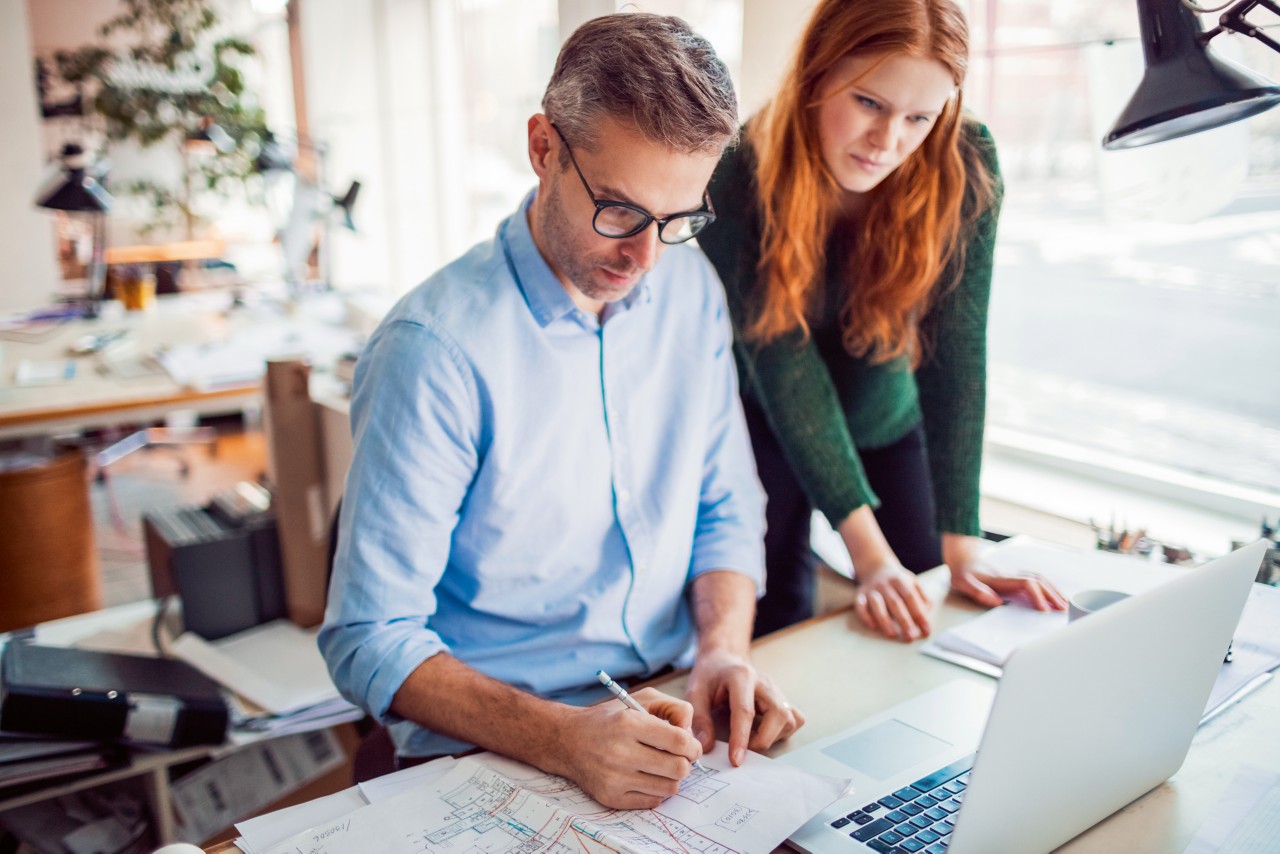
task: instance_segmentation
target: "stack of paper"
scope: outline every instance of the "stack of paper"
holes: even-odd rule
[[[233,741],[253,740],[255,734],[274,736],[326,727],[339,723],[359,719],[363,712],[342,698],[333,684],[317,647],[315,630],[303,630],[287,620],[277,620],[210,643],[189,631],[173,641],[172,652],[236,694],[239,715],[234,716]]]
[[[44,779],[107,768],[126,761],[125,752],[108,744],[92,741],[77,741],[38,736],[0,732],[0,789]]]
[[[333,325],[282,318],[276,322],[259,324],[239,330],[227,340],[207,343],[176,345],[156,354],[156,358],[175,381],[185,386],[204,389],[251,385],[259,382],[265,373],[267,359],[308,354],[322,364],[328,364],[339,355],[353,348],[355,341],[354,332]]]
[[[1080,590],[1098,588],[1137,594],[1169,581],[1188,569],[1110,553],[1071,550],[1020,537],[1009,540],[983,554],[987,564],[1006,574],[1034,573],[1048,579],[1068,598]],[[1003,665],[1016,646],[1067,626],[1068,618],[1064,612],[1038,612],[1014,602],[997,608],[938,635],[921,646],[924,653],[998,678]],[[1280,664],[1280,590],[1255,583],[1234,637],[1232,661],[1224,664],[1206,706],[1204,721],[1263,682]]]
[[[157,353],[155,358],[176,382],[184,386],[206,390],[256,384],[265,372],[265,356],[256,350],[237,347],[229,343],[217,344],[195,344],[176,346]]]
[[[360,854],[371,851],[393,854],[434,850],[537,851],[575,850],[628,852],[699,851],[770,852],[810,817],[843,794],[848,781],[824,778],[751,753],[740,768],[731,767],[723,742],[702,759],[707,768],[687,777],[677,794],[652,810],[613,810],[596,803],[571,782],[493,753],[440,761],[369,784],[297,808],[237,825],[242,835],[236,844],[249,854],[293,854],[298,850],[322,854]]]
[[[432,782],[452,768],[457,761],[451,757],[443,757],[431,762],[377,778],[339,792],[238,823],[236,828],[240,835],[235,844],[247,854],[260,854],[308,828],[330,821],[366,805],[386,800],[417,786]]]

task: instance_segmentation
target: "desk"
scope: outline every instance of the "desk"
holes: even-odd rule
[[[139,245],[116,247],[106,247],[104,255],[106,264],[150,264],[177,261],[190,261],[220,258],[226,253],[226,240],[190,240],[158,245]]]
[[[250,380],[231,387],[203,388],[183,385],[158,368],[150,375],[126,378],[98,371],[98,357],[78,357],[75,378],[49,385],[17,386],[13,377],[20,361],[66,359],[69,346],[86,335],[127,329],[116,351],[143,358],[165,347],[226,342],[286,328],[298,341],[288,352],[309,354],[327,362],[352,345],[353,335],[340,326],[344,309],[337,294],[319,295],[294,316],[271,307],[231,309],[231,294],[211,293],[160,297],[152,311],[111,314],[92,320],[71,320],[49,328],[38,335],[0,334],[3,362],[0,372],[0,439],[83,428],[159,420],[172,410],[193,410],[200,414],[234,412],[261,401],[261,380]]]
[[[991,681],[984,676],[921,654],[916,647],[887,641],[872,635],[859,625],[851,610],[843,609],[762,638],[755,644],[753,656],[758,666],[773,677],[793,703],[804,711],[808,724],[787,742],[768,751],[774,757],[835,732],[870,715],[951,680]],[[1173,778],[1059,849],[1070,854],[1109,854],[1120,851],[1165,852],[1181,854],[1240,767],[1249,763],[1280,771],[1280,680],[1273,680],[1199,729],[1183,768]],[[935,610],[934,631],[943,631],[979,613],[980,609],[951,597]],[[682,675],[657,682],[657,688],[682,697],[686,678]],[[945,570],[934,570],[922,576],[932,592],[945,585]],[[238,854],[231,843],[210,849],[211,854]]]

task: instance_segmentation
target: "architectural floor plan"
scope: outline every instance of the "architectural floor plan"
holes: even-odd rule
[[[267,854],[347,854],[351,852],[482,854],[746,854],[770,851],[798,826],[841,793],[843,782],[814,776],[751,753],[741,768],[730,767],[723,744],[702,760],[707,770],[691,773],[677,794],[653,810],[613,810],[596,803],[572,782],[491,753],[463,759],[441,778],[302,832],[271,849]]]

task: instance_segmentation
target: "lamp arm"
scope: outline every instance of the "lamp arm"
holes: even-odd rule
[[[1223,13],[1219,19],[1219,25],[1203,33],[1200,38],[1202,44],[1207,44],[1210,39],[1227,30],[1234,31],[1253,38],[1266,45],[1280,54],[1280,43],[1263,32],[1263,28],[1253,24],[1246,19],[1248,13],[1260,6],[1280,17],[1280,5],[1274,0],[1241,0]]]

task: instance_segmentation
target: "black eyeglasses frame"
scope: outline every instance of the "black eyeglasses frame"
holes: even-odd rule
[[[653,222],[657,222],[659,240],[668,245],[677,245],[693,238],[717,218],[709,196],[704,189],[703,208],[698,210],[676,213],[664,218],[655,217],[642,207],[629,203],[597,198],[582,172],[570,145],[561,130],[553,121],[550,125],[557,133],[584,188],[595,207],[592,225],[597,234],[610,239],[625,239],[643,232]],[[602,212],[612,208],[624,208],[640,215],[644,218],[636,227],[624,233],[614,234],[601,230],[598,220]],[[676,240],[668,240],[665,235],[667,225],[682,219],[693,220],[695,216],[700,224],[695,227],[691,221],[689,234]]]

